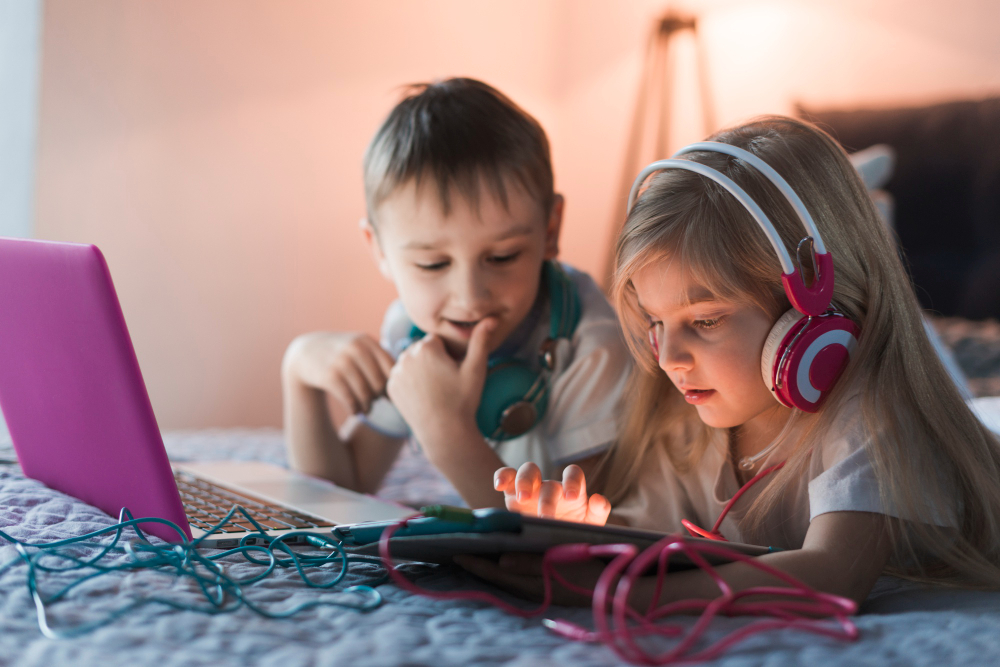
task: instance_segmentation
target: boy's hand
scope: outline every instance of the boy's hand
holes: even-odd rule
[[[429,334],[409,347],[400,357],[389,375],[387,386],[388,395],[423,446],[428,449],[447,444],[448,434],[457,426],[474,426],[486,375],[489,350],[488,339],[496,324],[495,318],[484,318],[472,331],[465,357],[460,363],[450,356],[441,337]]]
[[[394,364],[393,358],[369,335],[362,333],[340,333],[316,332],[297,337],[288,348],[283,365],[283,372],[291,374],[305,385],[325,391],[354,414],[366,413],[374,400],[385,392],[387,381]]]
[[[579,466],[571,464],[564,469],[562,483],[552,480],[542,481],[540,470],[536,464],[529,462],[522,465],[518,471],[508,467],[499,469],[493,478],[496,490],[503,492],[507,509],[529,515],[600,525],[606,524],[611,509],[610,503],[600,493],[587,496],[585,475]]]

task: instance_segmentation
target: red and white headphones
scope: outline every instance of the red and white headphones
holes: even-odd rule
[[[732,145],[716,142],[698,142],[682,148],[670,159],[654,162],[643,169],[635,180],[629,195],[627,213],[631,211],[639,190],[646,178],[654,172],[669,169],[683,169],[697,173],[716,182],[733,195],[748,211],[766,234],[781,263],[783,287],[793,308],[780,317],[766,338],[761,357],[762,378],[780,404],[815,413],[844,370],[857,345],[861,330],[853,321],[830,307],[834,284],[833,261],[811,216],[801,200],[784,179],[770,166],[754,154]],[[789,254],[773,225],[756,202],[738,185],[724,174],[703,164],[676,157],[696,151],[712,151],[738,158],[753,166],[777,187],[793,207],[809,234],[798,245],[797,256],[800,270],[796,271]],[[807,287],[801,272],[801,249],[810,243],[815,274],[813,284]]]

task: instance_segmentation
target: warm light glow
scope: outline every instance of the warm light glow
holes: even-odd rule
[[[108,257],[157,414],[166,428],[280,423],[278,368],[285,345],[298,333],[309,329],[377,330],[391,293],[358,240],[357,220],[365,213],[359,164],[367,141],[396,99],[401,84],[455,75],[480,77],[507,93],[541,121],[551,138],[557,187],[567,198],[562,257],[593,274],[603,269],[612,224],[625,202],[616,200],[645,41],[653,22],[669,8],[698,14],[718,123],[729,124],[759,113],[788,113],[797,99],[817,105],[853,106],[978,96],[1000,89],[1000,3],[989,0],[853,0],[693,1],[683,6],[663,0],[523,0],[347,1],[282,4],[219,0],[192,10],[169,3],[45,1],[36,202],[38,237],[99,243]],[[674,43],[672,147],[703,135],[691,36],[680,33]]]

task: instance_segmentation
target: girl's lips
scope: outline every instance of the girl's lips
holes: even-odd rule
[[[689,389],[684,391],[684,397],[687,402],[695,405],[703,403],[707,401],[717,392],[711,389],[703,390]]]

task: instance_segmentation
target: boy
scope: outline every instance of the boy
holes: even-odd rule
[[[362,221],[362,234],[382,274],[394,283],[400,297],[385,314],[381,344],[366,334],[318,332],[300,336],[288,347],[282,367],[286,438],[292,467],[362,492],[376,491],[408,436],[413,437],[471,507],[503,506],[503,495],[493,490],[494,471],[533,460],[548,477],[573,462],[588,473],[616,436],[615,409],[631,366],[613,310],[588,275],[555,264],[564,200],[554,192],[548,142],[539,123],[496,90],[472,79],[452,79],[415,88],[390,114],[366,150],[364,165],[368,218]],[[480,407],[489,374],[511,364],[528,370],[527,421],[504,409],[496,431],[481,432]],[[327,394],[359,418],[337,433],[327,409]],[[566,336],[553,342],[557,325]]]

